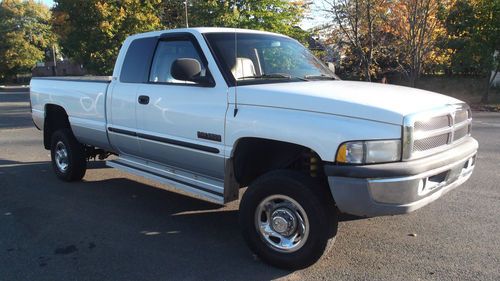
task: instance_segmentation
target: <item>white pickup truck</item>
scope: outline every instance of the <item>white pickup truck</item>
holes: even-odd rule
[[[112,154],[119,156],[107,162],[108,166],[150,179],[220,204],[239,199],[239,188],[248,187],[241,200],[239,220],[242,233],[250,248],[263,260],[278,267],[294,269],[306,267],[318,260],[336,237],[338,212],[365,217],[408,213],[430,203],[466,181],[473,171],[478,144],[471,136],[471,111],[465,103],[451,97],[416,89],[372,83],[341,81],[300,43],[286,36],[260,31],[217,28],[190,28],[140,34],[129,37],[123,44],[111,77],[60,77],[31,79],[31,97],[33,123],[43,132],[44,148],[50,149],[55,173],[61,180],[74,181],[84,178],[87,160],[98,156],[103,159]]]

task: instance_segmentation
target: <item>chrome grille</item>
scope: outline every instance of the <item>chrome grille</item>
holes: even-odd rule
[[[450,126],[450,119],[448,115],[444,115],[442,116],[438,116],[426,121],[419,121],[415,122],[414,129],[415,127],[415,131],[428,131],[442,128],[448,126]]]
[[[435,153],[439,150],[444,150],[450,145],[464,138],[470,134],[471,115],[469,107],[465,104],[458,104],[454,105],[449,105],[430,112],[419,113],[405,117],[403,139],[403,159],[408,160],[423,157]]]
[[[415,140],[414,144],[413,151],[417,151],[419,152],[428,150],[442,146],[447,144],[450,136],[449,135],[451,134],[442,134],[444,135],[439,135],[422,139],[416,140]]]
[[[461,123],[467,120],[468,118],[468,110],[464,109],[462,109],[457,111],[456,110],[455,117],[455,124]]]
[[[454,141],[457,141],[463,138],[468,135],[469,129],[469,127],[467,126],[463,126],[463,127],[456,130],[455,129],[454,137]]]

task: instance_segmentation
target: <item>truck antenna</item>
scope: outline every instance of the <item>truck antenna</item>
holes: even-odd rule
[[[235,76],[235,101],[234,116],[232,117],[236,117],[236,116],[238,112],[238,106],[237,91],[238,93],[237,80]],[[235,61],[236,65],[238,63],[237,58],[237,33],[235,28],[234,38],[235,40]]]

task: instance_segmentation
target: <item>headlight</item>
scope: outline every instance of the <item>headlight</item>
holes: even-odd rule
[[[365,164],[376,163],[393,162],[401,160],[401,140],[376,140],[374,141],[355,141],[343,143],[339,148],[336,156],[336,160],[338,163],[353,164]]]

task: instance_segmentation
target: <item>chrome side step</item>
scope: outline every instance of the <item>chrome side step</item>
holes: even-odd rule
[[[219,204],[224,204],[224,192],[223,183],[213,179],[206,179],[181,171],[176,170],[166,167],[161,167],[158,165],[151,165],[151,162],[143,161],[138,159],[118,158],[120,159],[106,161],[106,165],[128,173],[158,182],[162,184],[167,185],[172,188],[161,187],[159,188],[171,191],[171,188],[175,189],[195,195],[205,200]]]

